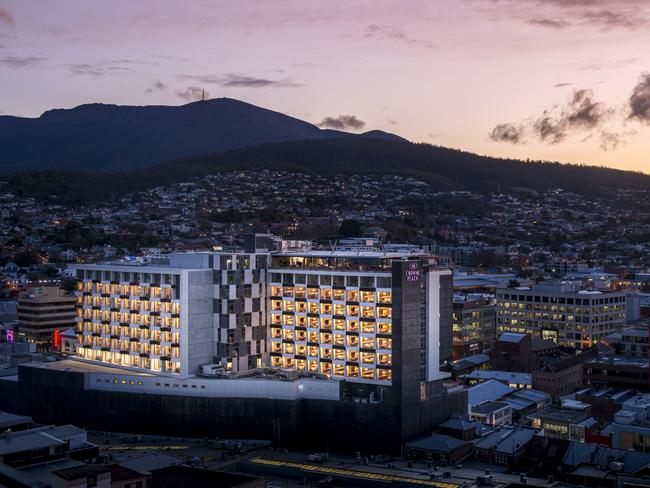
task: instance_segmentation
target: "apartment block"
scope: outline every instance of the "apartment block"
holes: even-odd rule
[[[495,339],[496,315],[494,302],[486,299],[481,296],[463,295],[455,295],[453,305],[453,360],[457,360],[482,353],[489,348]]]
[[[626,294],[622,292],[606,292],[590,290],[580,290],[574,283],[552,283],[536,285],[530,288],[509,288],[497,292],[497,334],[504,332],[529,333],[534,337],[552,340],[561,346],[581,350],[587,349],[612,332],[621,331],[625,324]]]

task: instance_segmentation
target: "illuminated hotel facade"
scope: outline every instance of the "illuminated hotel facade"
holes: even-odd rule
[[[450,271],[438,269],[432,259],[424,252],[342,251],[284,251],[275,252],[223,253],[177,253],[148,262],[75,265],[77,280],[77,334],[76,355],[81,358],[152,373],[177,375],[184,377],[195,375],[201,366],[216,363],[228,371],[244,371],[264,366],[322,374],[330,378],[371,385],[390,386],[401,381],[405,375],[419,383],[442,379],[446,373],[440,373],[441,351],[451,351],[452,288]]]

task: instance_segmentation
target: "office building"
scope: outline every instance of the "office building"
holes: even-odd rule
[[[494,303],[480,295],[454,295],[453,310],[453,360],[457,360],[482,353],[490,348],[495,336],[495,324],[496,316]]]
[[[497,334],[504,332],[528,333],[535,337],[552,340],[561,346],[578,350],[587,349],[612,332],[622,330],[625,324],[625,312],[626,294],[622,292],[606,292],[587,290],[579,290],[574,283],[553,283],[536,285],[530,288],[509,288],[497,292]]]
[[[34,343],[40,352],[59,347],[61,340],[61,333],[75,327],[75,297],[61,289],[53,286],[31,287],[19,294],[17,307],[18,321],[18,333],[21,338],[28,342]]]

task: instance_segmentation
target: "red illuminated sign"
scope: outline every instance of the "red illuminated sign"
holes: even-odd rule
[[[61,344],[61,334],[59,329],[55,329],[53,332],[53,345],[55,349],[59,349]]]

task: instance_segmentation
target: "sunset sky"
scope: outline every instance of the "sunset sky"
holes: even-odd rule
[[[185,103],[198,97],[204,88],[210,97],[233,97],[312,122],[356,131],[383,129],[413,140],[458,148],[489,155],[605,165],[650,172],[650,1],[646,0],[366,0],[247,0],[0,0],[0,112],[5,115],[38,116],[45,110],[94,102],[137,105]]]

